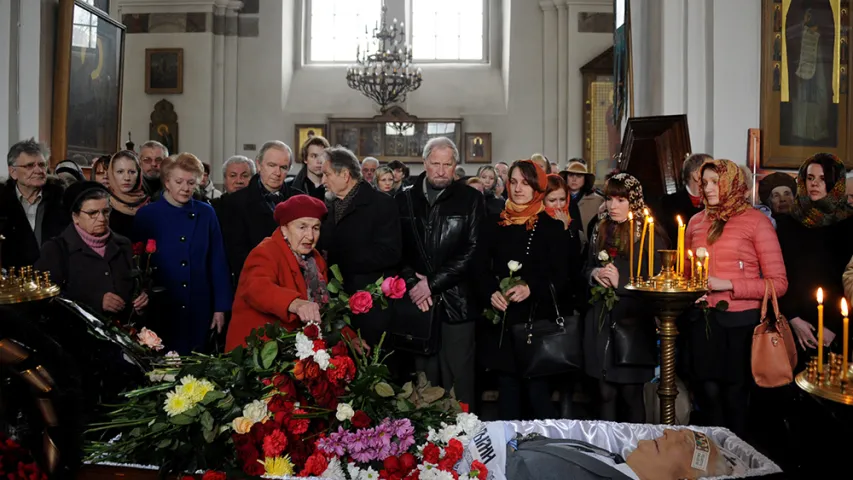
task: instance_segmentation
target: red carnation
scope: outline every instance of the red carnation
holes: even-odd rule
[[[142,254],[145,253],[145,244],[142,242],[137,242],[132,245],[132,251],[133,255],[137,255],[137,256]]]
[[[319,476],[327,470],[328,466],[328,462],[324,456],[318,451],[317,451],[307,459],[304,467],[300,474],[302,476]]]
[[[402,454],[399,458],[402,471],[407,472],[411,471],[413,469],[417,466],[417,461],[416,457],[412,454],[407,452]]]
[[[319,327],[315,324],[308,324],[303,330],[303,334],[309,338],[313,340],[317,338],[320,334]]]
[[[352,425],[357,428],[366,428],[370,426],[372,421],[368,415],[362,410],[357,410],[351,420]]]
[[[228,478],[224,472],[220,472],[211,470],[207,470],[202,476],[202,480],[225,480]]]
[[[488,475],[488,469],[482,462],[474,460],[471,465],[470,472],[475,474],[478,480],[486,480]]]
[[[287,437],[279,430],[275,430],[264,438],[263,443],[263,449],[265,457],[275,457],[283,452],[287,445]]]
[[[437,464],[439,460],[440,454],[440,450],[434,443],[429,443],[424,447],[423,452],[424,461],[433,464]]]
[[[268,411],[274,414],[275,413],[280,412],[285,410],[286,402],[283,395],[273,395],[267,405]]]
[[[313,341],[313,347],[315,352],[320,350],[324,350],[327,348],[325,340],[317,339]]]
[[[438,461],[438,469],[445,471],[450,472],[454,471],[454,467],[457,462],[453,461],[453,459],[449,457],[446,457]]]
[[[363,314],[368,312],[373,306],[373,302],[371,294],[365,291],[358,291],[349,298],[349,307],[354,314]]]
[[[273,379],[272,384],[277,388],[279,392],[283,393],[287,399],[291,401],[296,400],[297,395],[296,388],[292,380],[289,376],[278,374]],[[295,375],[295,366],[294,368],[294,377]]]
[[[348,382],[352,380],[355,376],[356,370],[355,366],[351,358],[344,356],[335,356],[330,359],[330,364],[333,368],[326,369],[326,374],[328,379],[333,382],[343,381]]]
[[[395,473],[399,472],[401,468],[401,464],[399,459],[395,456],[389,456],[384,460],[383,465],[385,469],[390,473]]]
[[[348,349],[345,343],[342,341],[333,346],[330,353],[333,357],[338,356],[348,356]]]
[[[292,418],[288,423],[289,432],[293,435],[301,435],[308,431],[310,419],[304,418]],[[307,413],[301,410],[296,412],[298,414],[303,414]]]
[[[264,437],[267,433],[264,429],[264,424],[259,422],[254,424],[253,424],[250,430],[248,435],[251,435],[252,440],[255,444],[259,444],[263,442]]]
[[[153,239],[149,239],[145,247],[145,252],[149,254],[154,254],[157,250],[156,241]]]
[[[463,402],[459,402],[460,407],[463,413],[469,413],[469,409],[470,409],[468,404]]]
[[[464,450],[462,443],[456,438],[450,440],[445,448],[445,458],[451,460],[453,464],[461,460]]]
[[[321,371],[318,364],[312,360],[306,360],[305,369],[305,377],[311,380],[315,379],[319,377]]]

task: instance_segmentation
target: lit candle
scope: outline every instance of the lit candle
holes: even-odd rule
[[[628,212],[629,230],[629,282],[633,285],[634,275],[633,259],[634,249],[634,221],[633,212]]]
[[[842,368],[842,379],[847,381],[848,371],[848,344],[849,332],[848,307],[846,299],[842,297],[841,302],[841,311],[843,318],[843,344],[842,353],[843,357]]]
[[[683,275],[684,267],[684,241],[685,227],[683,223],[682,219],[680,215],[677,216],[678,228],[677,251],[677,274]]]
[[[649,221],[649,213],[648,209],[644,209],[644,220],[643,227],[641,235],[641,241],[639,249],[638,259],[637,274],[638,279],[642,277],[643,254],[647,229]]]
[[[654,218],[650,216],[649,221],[649,280],[654,276]]]
[[[822,288],[818,288],[817,292],[818,310],[818,328],[817,326],[818,334],[818,373],[823,373],[823,348],[824,344],[823,321],[823,293]]]
[[[693,268],[693,254],[692,250],[688,250],[687,252],[689,261],[689,263]],[[691,280],[694,276],[691,272]]]
[[[701,260],[697,260],[696,265],[696,278],[701,284],[702,274],[702,264]]]

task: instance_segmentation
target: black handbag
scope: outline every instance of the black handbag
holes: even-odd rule
[[[433,305],[427,312],[423,312],[405,295],[402,299],[392,300],[389,306],[393,309],[393,316],[389,332],[389,339],[393,349],[427,356],[437,353],[440,347],[440,336],[438,332],[444,308],[443,295],[433,295]],[[406,196],[413,233],[419,252],[422,257],[428,273],[432,273],[432,266],[421,239],[415,223],[415,216],[411,196],[411,188],[401,193]]]
[[[618,323],[614,320],[611,324],[611,329],[614,346],[614,360],[616,365],[623,366],[635,366],[640,367],[657,366],[657,359],[655,353],[655,343],[654,332],[637,317],[629,322]]]
[[[527,323],[512,325],[511,332],[518,371],[525,378],[534,378],[561,374],[580,369],[583,361],[582,340],[579,316],[563,317],[560,313],[553,285],[548,284],[557,317],[553,319],[535,319],[537,305],[533,304]]]

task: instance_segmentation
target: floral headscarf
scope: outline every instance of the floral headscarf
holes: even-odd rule
[[[534,227],[539,214],[545,209],[544,205],[545,191],[547,188],[547,177],[545,171],[537,164],[530,160],[521,160],[534,166],[536,170],[538,186],[540,191],[533,190],[533,199],[528,204],[519,204],[515,203],[513,198],[512,189],[508,189],[508,199],[506,202],[504,211],[500,215],[499,225],[504,226],[525,224],[528,231]]]
[[[790,214],[808,228],[820,227],[830,225],[847,218],[853,213],[846,200],[846,170],[842,162],[837,156],[826,153],[819,153],[807,159],[801,166],[797,178],[797,197]],[[806,184],[807,178],[807,170],[809,165],[816,163],[825,167],[826,160],[831,160],[833,173],[835,177],[835,185],[827,185],[827,196],[817,201],[813,201],[809,198]],[[830,177],[829,172],[825,172],[825,176]]]
[[[608,182],[615,181],[623,184],[628,191],[628,196],[629,208],[634,218],[634,238],[638,238],[642,233],[641,228],[647,207],[645,203],[642,186],[637,178],[627,173],[616,173],[608,179]],[[599,220],[610,219],[608,210],[605,208],[599,214]]]
[[[704,174],[706,169],[713,169],[719,176],[718,184],[719,188],[719,201],[717,205],[709,205],[704,189],[701,189],[701,197],[704,204],[707,217],[711,222],[718,221],[726,222],[731,218],[740,214],[751,208],[745,196],[748,189],[744,174],[740,167],[731,160],[707,160],[700,168],[700,173]]]

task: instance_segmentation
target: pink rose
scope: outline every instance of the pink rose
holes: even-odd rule
[[[156,333],[150,330],[145,327],[143,327],[141,331],[137,334],[138,342],[143,345],[156,351],[162,350],[165,347],[162,345],[162,341]]]
[[[156,245],[156,241],[153,239],[149,239],[147,242],[145,249],[146,253],[151,254],[155,253],[157,249]]]
[[[372,296],[369,292],[363,291],[358,291],[349,298],[349,307],[354,314],[360,314],[367,313],[373,306]]]
[[[403,297],[407,290],[405,281],[398,276],[386,278],[381,285],[381,289],[384,295],[392,299],[399,299]]]

